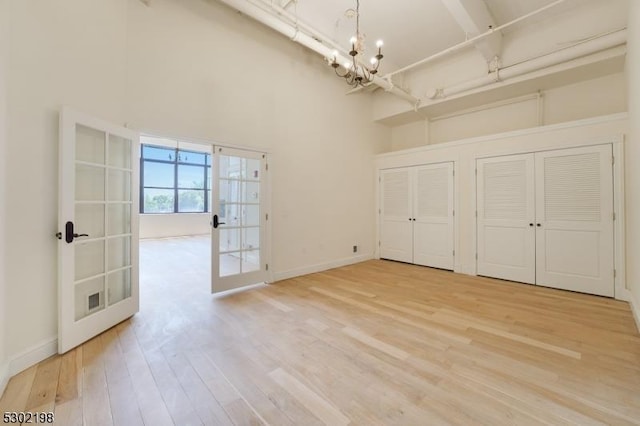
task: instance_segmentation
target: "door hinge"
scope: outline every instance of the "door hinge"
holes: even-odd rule
[[[453,170],[452,173],[455,178],[455,170]]]
[[[269,265],[267,263],[265,266],[266,271],[270,270],[269,269]]]
[[[455,208],[452,212],[452,216],[455,216]]]
[[[475,214],[476,219],[478,217],[478,213],[476,209]]]
[[[477,252],[475,255],[475,259],[478,260],[478,255]]]
[[[475,170],[475,174],[477,177],[478,172],[477,167]]]
[[[381,209],[379,209],[379,214],[381,214]]]
[[[617,220],[616,219],[616,214],[614,211],[612,214],[613,221]]]
[[[612,156],[612,165],[616,164],[615,163],[615,157]]]
[[[267,163],[266,162],[265,167],[266,171],[270,170],[269,169],[269,164]]]
[[[452,253],[453,255],[455,258],[455,251],[454,249]]]
[[[379,241],[379,248],[381,245],[381,241]]]
[[[267,212],[265,215],[265,219],[268,221],[269,220],[269,216]]]

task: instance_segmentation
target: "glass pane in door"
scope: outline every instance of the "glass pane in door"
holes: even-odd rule
[[[260,270],[260,193],[261,163],[259,159],[228,155],[221,155],[219,159],[220,164],[219,168],[218,191],[220,210],[219,247],[220,276],[227,276]]]
[[[131,186],[133,161],[131,140],[79,125],[76,127],[75,162],[75,207],[74,232],[80,235],[74,239],[75,289],[75,317],[76,321],[108,308],[110,304],[130,297],[131,271],[131,212],[132,199]]]
[[[78,124],[76,127],[76,148],[75,157],[76,161],[103,165],[105,162],[105,133],[99,130],[94,129]]]

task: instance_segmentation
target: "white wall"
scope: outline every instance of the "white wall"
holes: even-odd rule
[[[620,72],[598,78],[560,87],[542,92],[543,96],[543,106],[542,110],[543,118],[542,123],[547,125],[627,111],[627,87],[625,73]]]
[[[12,360],[12,371],[22,368],[21,359],[36,359],[45,354],[39,352],[42,347],[52,348],[57,332],[57,240],[54,236],[57,230],[58,130],[58,111],[62,105],[69,105],[114,122],[124,123],[126,12],[126,3],[122,1],[103,1],[65,0],[64,2],[10,1],[11,18],[9,22],[8,107],[8,128],[7,159],[7,174],[15,184],[7,188],[7,215],[6,244],[12,248],[6,252],[6,277],[9,327],[7,335],[7,351]],[[25,321],[25,312],[30,313]]]
[[[528,97],[526,101],[519,101],[505,105],[497,105],[490,108],[471,111],[466,113],[458,113],[440,118],[436,117],[430,120],[429,143],[433,144],[464,139],[477,136],[488,135],[536,126],[538,122],[538,108],[536,99]]]
[[[627,283],[633,298],[633,304],[637,325],[640,330],[640,168],[637,163],[640,158],[640,2],[633,0],[629,16],[629,36],[627,60],[628,91],[629,97],[629,114],[630,130],[626,145],[626,172],[627,246]]]
[[[618,115],[600,118],[598,123],[586,125],[574,122],[524,131],[482,137],[460,141],[431,145],[410,150],[400,151],[379,155],[376,161],[378,169],[451,161],[455,162],[455,179],[456,243],[455,271],[475,275],[475,162],[476,158],[553,149],[561,147],[574,146],[583,142],[595,141],[604,143],[614,141],[627,131],[626,113]],[[628,263],[634,259],[627,256]]]
[[[153,0],[148,8],[138,0],[63,0],[52,2],[25,0],[11,3],[11,60],[9,64],[9,131],[8,158],[21,159],[7,163],[7,173],[21,185],[13,185],[7,190],[8,218],[13,225],[7,229],[6,241],[11,247],[6,264],[8,315],[13,324],[8,334],[8,351],[17,367],[34,354],[44,354],[57,334],[56,278],[57,168],[57,111],[62,104],[153,134],[203,139],[221,143],[249,146],[269,151],[272,189],[273,269],[281,276],[359,259],[351,253],[352,244],[359,244],[362,255],[374,255],[374,180],[373,156],[387,147],[391,131],[371,122],[371,108],[368,96],[344,97],[345,84],[314,54],[216,2]],[[29,321],[24,321],[24,312],[29,312]]]
[[[429,120],[420,120],[397,126],[391,127],[391,150],[393,151],[411,148],[428,144],[429,142]]]
[[[8,378],[8,366],[6,352],[6,333],[8,318],[5,313],[7,304],[5,287],[6,283],[5,278],[6,271],[5,266],[5,243],[6,239],[5,230],[6,209],[5,186],[8,181],[5,171],[6,145],[6,89],[5,85],[6,77],[5,69],[7,60],[6,47],[9,10],[8,5],[8,0],[0,0],[0,396],[2,395]]]
[[[540,91],[540,99],[535,93],[505,101],[455,113],[414,122],[392,128],[392,142],[391,147],[392,151],[439,143],[527,128],[625,112],[627,108],[626,77],[624,73],[614,73],[609,75],[551,89]]]
[[[208,213],[201,214],[195,213],[179,214],[146,214],[140,215],[139,228],[139,234],[141,239],[156,238],[210,234],[211,228],[209,224],[211,217]]]

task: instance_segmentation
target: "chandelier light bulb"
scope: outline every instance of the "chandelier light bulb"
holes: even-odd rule
[[[356,6],[354,15],[356,19],[356,24],[355,33],[350,39],[350,49],[348,52],[348,57],[339,56],[337,51],[332,52],[333,57],[331,61],[327,61],[338,77],[344,78],[347,84],[352,87],[366,87],[372,83],[377,77],[381,61],[384,57],[381,49],[383,45],[383,40],[377,40],[376,44],[377,48],[377,52],[370,60],[371,65],[366,65],[360,62],[361,55],[365,49],[365,39],[363,33],[360,32],[359,17],[360,13],[359,10],[360,0],[355,0]],[[345,62],[338,64],[338,59]]]

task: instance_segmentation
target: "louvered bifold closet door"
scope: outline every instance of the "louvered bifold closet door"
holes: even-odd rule
[[[614,296],[613,257],[613,198],[612,149],[611,145],[587,147],[536,153],[536,209],[537,227],[536,266],[537,284],[546,286],[606,296]]]
[[[411,177],[411,172],[409,168],[385,170],[381,171],[381,202],[380,257],[386,259],[408,262],[413,262],[412,232]]]
[[[534,200],[534,154],[497,157],[477,160],[477,230],[478,234],[477,247],[478,260],[477,264],[478,274],[510,280],[533,284],[535,283],[535,233],[534,221],[535,213]]]
[[[414,263],[427,266],[452,270],[454,266],[454,203],[453,162],[416,167],[414,171],[415,175],[414,194],[414,228],[413,233]]]

